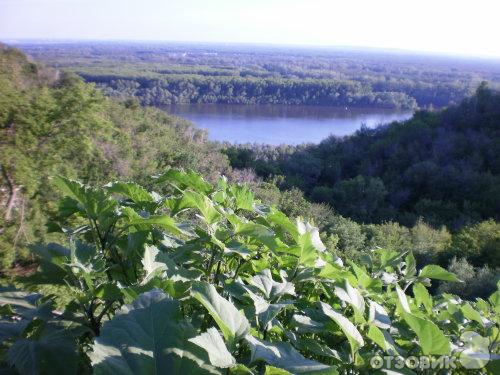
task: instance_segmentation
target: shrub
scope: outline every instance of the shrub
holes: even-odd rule
[[[370,358],[398,353],[403,356],[460,356],[460,336],[466,331],[485,340],[494,340],[498,334],[500,301],[500,289],[488,299],[465,303],[451,295],[430,296],[427,288],[432,280],[458,281],[455,275],[438,266],[429,265],[418,271],[413,254],[381,249],[365,254],[363,265],[348,260],[345,264],[324,246],[317,228],[303,219],[291,220],[279,210],[258,204],[248,186],[229,184],[225,178],[212,185],[195,172],[170,169],[151,182],[160,191],[171,191],[167,196],[152,192],[132,182],[113,182],[102,187],[91,187],[60,177],[53,180],[66,197],[60,202],[58,220],[50,227],[67,235],[67,241],[37,246],[35,250],[39,257],[39,271],[17,279],[17,284],[31,290],[51,290],[52,295],[41,296],[4,288],[0,292],[1,335],[0,364],[8,372],[49,374],[55,371],[62,374],[90,373],[103,374],[209,374],[307,374],[372,373]],[[55,311],[57,294],[67,300],[63,311]],[[484,371],[493,374],[497,359],[490,361]]]

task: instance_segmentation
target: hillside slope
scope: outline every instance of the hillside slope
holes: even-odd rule
[[[27,244],[44,238],[46,231],[44,225],[46,217],[53,211],[54,193],[49,178],[59,173],[89,182],[100,184],[117,178],[132,179],[146,183],[149,176],[170,166],[193,168],[211,179],[229,167],[225,157],[206,141],[206,134],[195,128],[187,121],[169,116],[158,110],[142,108],[132,101],[120,103],[107,98],[91,84],[86,84],[79,78],[37,65],[17,50],[3,46],[0,49],[0,177],[0,264],[7,266],[17,259]]]
[[[458,106],[439,112],[418,111],[409,121],[393,123],[373,129],[363,128],[350,137],[331,137],[316,145],[294,147],[288,146],[275,147],[249,145],[241,147],[228,147],[226,151],[234,166],[242,168],[253,167],[261,176],[284,175],[284,187],[296,186],[301,189],[314,201],[328,203],[341,214],[362,222],[381,222],[392,219],[411,226],[419,217],[437,226],[445,224],[452,228],[458,228],[466,224],[490,218],[499,219],[500,207],[500,103],[500,93],[490,90],[483,84],[473,97],[465,100]]]

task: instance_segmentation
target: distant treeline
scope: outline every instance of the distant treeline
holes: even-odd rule
[[[417,108],[443,107],[458,103],[472,94],[481,81],[488,81],[492,87],[500,87],[500,67],[493,62],[458,59],[433,56],[393,54],[376,52],[339,50],[319,50],[231,46],[163,44],[154,45],[109,43],[105,44],[85,44],[81,44],[28,45],[21,46],[29,54],[53,66],[70,70],[79,74],[88,81],[97,83],[109,95],[117,97],[137,97],[142,104],[158,106],[179,103],[202,103],[316,105],[413,109]]]
[[[309,79],[301,80],[293,79],[224,77],[216,76],[211,77],[191,75],[184,76],[172,75],[165,78],[136,78],[120,77],[109,75],[93,75],[83,73],[79,74],[87,81],[97,83],[109,96],[133,96],[138,97],[143,105],[156,106],[173,104],[200,103],[243,104],[275,104],[298,105],[343,106],[412,109],[417,107],[416,100],[405,93],[394,91],[373,92],[371,88],[358,82]]]

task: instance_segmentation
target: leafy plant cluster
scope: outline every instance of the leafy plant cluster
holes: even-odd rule
[[[465,302],[450,294],[431,296],[428,290],[431,280],[461,281],[440,266],[428,265],[418,271],[413,254],[378,248],[365,255],[361,262],[343,261],[323,244],[317,227],[299,217],[295,222],[275,208],[262,205],[246,185],[229,184],[223,177],[214,186],[194,172],[171,169],[151,180],[152,192],[132,182],[114,182],[101,187],[92,187],[59,176],[52,181],[66,195],[59,205],[59,218],[51,224],[51,229],[67,235],[67,243],[42,245],[35,248],[40,266],[38,272],[16,280],[24,289],[37,290],[49,287],[52,293],[42,296],[5,288],[0,294],[0,356],[3,367],[21,374],[69,373],[124,374],[188,373],[237,374],[374,373],[369,360],[375,355],[460,355],[464,331],[489,340],[491,353],[498,353],[500,290],[487,299]],[[493,357],[481,372],[494,374],[498,370],[499,361]]]

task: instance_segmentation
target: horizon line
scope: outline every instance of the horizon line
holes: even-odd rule
[[[246,46],[287,48],[321,50],[339,50],[354,51],[377,52],[389,52],[393,54],[441,57],[461,59],[473,59],[500,62],[500,56],[494,55],[474,55],[456,52],[435,51],[389,47],[364,46],[354,45],[337,45],[315,44],[274,43],[264,42],[234,42],[212,41],[173,40],[147,39],[105,39],[83,38],[14,38],[10,37],[6,38],[0,36],[0,43],[9,44],[23,44],[32,43],[36,44],[79,43],[122,43],[139,44],[143,43],[160,44],[181,44],[202,45],[225,46]]]

